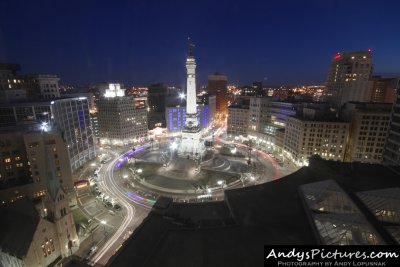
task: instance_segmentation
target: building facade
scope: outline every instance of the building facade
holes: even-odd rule
[[[276,131],[280,129],[284,129],[286,125],[286,120],[288,116],[292,116],[296,115],[296,110],[300,104],[293,103],[287,102],[277,102],[275,98],[265,97],[252,97],[250,100],[249,119],[248,132],[248,137],[258,142],[258,144],[266,146],[267,148],[276,143],[275,142]]]
[[[370,50],[366,51],[336,53],[332,59],[332,63],[328,72],[327,83],[326,82],[328,97],[327,95],[327,100],[332,103],[335,107],[340,108],[345,102],[352,101],[367,102],[371,100],[373,82],[370,80],[373,69],[372,60],[372,54]]]
[[[208,106],[209,120],[209,124],[211,124],[215,121],[216,117],[216,97],[215,95],[205,94],[199,94],[197,98],[197,102],[198,106],[201,105],[206,105]]]
[[[180,132],[184,127],[186,122],[186,107],[182,106],[177,106],[175,107],[166,107],[166,119],[168,132],[172,133],[176,132]],[[211,118],[208,105],[201,104],[197,106],[197,111],[198,115],[197,119],[200,127],[202,130],[210,125]]]
[[[228,137],[241,136],[246,137],[247,135],[248,128],[249,122],[249,106],[247,105],[238,104],[236,105],[232,105],[228,107],[227,129],[227,131]]]
[[[61,258],[68,257],[79,248],[79,240],[75,228],[75,223],[69,207],[67,195],[63,189],[58,188],[53,195],[48,195],[36,206],[29,200],[25,198],[7,204],[0,207],[0,215],[4,223],[0,230],[0,265],[21,267],[30,266],[34,267],[51,266]],[[49,187],[48,192],[52,191]]]
[[[16,94],[21,94],[21,89],[24,81],[17,77],[17,73],[21,68],[19,64],[5,63],[0,63],[0,103],[5,102],[9,102],[13,100],[20,100],[22,97],[16,97]],[[23,90],[24,92],[26,98],[26,92],[27,91]]]
[[[345,104],[345,108],[343,111],[343,115],[348,117],[345,119],[351,123],[348,143],[346,149],[345,161],[351,162],[354,161],[366,163],[381,163],[382,161],[384,147],[387,137],[389,127],[391,110],[392,104],[376,103],[349,102]]]
[[[227,85],[227,76],[217,73],[213,74],[215,75],[209,75],[208,78],[208,85],[207,89],[209,94],[212,94],[216,96],[216,108],[217,114],[218,114],[222,115],[227,114],[228,100]]]
[[[51,162],[54,166],[56,176],[61,187],[68,192],[73,189],[73,185],[67,145],[56,130],[47,132],[43,130],[38,131],[22,130],[20,131],[14,130],[11,132],[4,132],[0,133],[1,141],[1,151],[2,163],[0,166],[0,200],[5,202],[14,201],[25,196],[31,199],[36,199],[46,195],[47,180],[49,168],[48,164]],[[46,153],[52,153],[49,159]]]
[[[384,78],[380,76],[372,76],[371,81],[372,79],[373,85],[371,97],[371,102],[379,102],[390,103],[394,103],[394,102],[396,98],[396,89],[395,85],[396,79],[394,78]]]
[[[58,132],[54,131],[46,132],[42,130],[33,132],[24,129],[19,131],[14,129],[12,132],[2,132],[0,135],[2,141],[1,155],[3,164],[0,165],[0,201],[10,202],[26,196],[30,199],[35,199],[44,196],[46,193],[48,165],[50,159],[46,158],[45,149],[49,149],[52,154],[51,161],[54,161],[56,175],[62,188],[68,192],[73,189],[73,184],[67,149],[67,145]]]
[[[0,134],[0,154],[1,158],[0,171],[0,194],[1,198],[0,201],[8,201],[16,199],[20,196],[19,192],[27,191],[26,194],[28,194],[32,197],[39,192],[40,192],[42,187],[34,185],[35,183],[32,177],[29,164],[30,164],[24,142],[23,135],[14,131],[10,132],[2,132]],[[14,191],[18,191],[17,195]]]
[[[91,125],[88,101],[86,97],[80,97],[78,98],[74,98],[62,99],[51,101],[51,113],[54,120],[54,125],[60,132],[67,145],[71,168],[72,172],[73,172],[82,165],[96,156],[95,143],[95,139]]]
[[[400,165],[400,79],[396,79],[396,100],[393,105],[392,108],[390,124],[390,129],[389,129],[384,151],[384,162],[388,164],[395,165]]]
[[[125,90],[118,85],[117,87],[113,87],[115,92],[113,93],[107,90],[105,96],[97,101],[97,105],[98,111],[97,116],[99,131],[100,142],[110,144],[122,145],[125,144],[143,141],[147,138],[148,130],[147,115],[147,111],[145,107],[136,107],[134,103],[134,98],[129,96],[124,96],[124,92],[117,92]]]
[[[197,98],[197,111],[198,115],[197,120],[201,129],[205,129],[213,123],[215,119],[216,97],[212,95],[203,95]],[[181,101],[183,102],[179,105],[166,107],[165,117],[167,124],[167,128],[168,132],[174,133],[180,132],[183,128],[186,122],[186,110],[185,101]]]
[[[59,85],[58,83],[60,79],[57,75],[48,75],[37,74],[33,75],[26,75],[21,77],[24,81],[23,87],[27,92],[28,97],[38,97],[41,99],[54,99],[60,97]]]
[[[101,143],[122,144],[133,143],[145,140],[147,137],[148,128],[147,121],[147,110],[144,108],[135,108],[131,97],[119,97],[115,98],[106,98],[98,100],[98,112],[97,116],[99,129],[99,135]]]
[[[157,83],[159,84],[154,84],[148,87],[148,111],[149,109],[148,116],[148,129],[151,130],[157,127],[166,128],[165,114],[166,102],[166,98],[168,94],[168,87],[161,83]]]
[[[286,156],[287,156],[298,165],[307,165],[309,156],[316,154],[327,160],[342,161],[345,159],[345,151],[349,133],[350,123],[332,119],[328,120],[324,119],[316,119],[312,117],[288,117],[285,130],[284,143],[284,149]]]
[[[45,122],[51,122],[51,101],[40,101],[38,102],[11,103],[5,104],[0,105],[0,128],[12,126],[23,123],[38,121]]]

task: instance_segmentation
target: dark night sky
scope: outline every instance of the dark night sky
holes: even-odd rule
[[[324,83],[332,54],[339,51],[372,49],[376,73],[400,73],[400,1],[341,0],[215,1],[192,0],[172,1],[153,1],[149,0],[135,1],[63,1],[59,0],[43,1],[0,0],[0,61],[21,63],[23,73],[59,74],[62,83],[80,84],[104,81],[121,81],[127,84],[148,84],[161,81],[169,85],[182,85],[185,81],[185,60],[187,49],[187,37],[191,36],[196,46],[194,52],[198,66],[198,77],[201,84],[206,82],[207,75],[217,71],[227,74],[230,83],[247,84],[255,80],[264,80],[267,85]]]

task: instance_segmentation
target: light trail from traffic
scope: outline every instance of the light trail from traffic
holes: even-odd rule
[[[126,210],[126,214],[121,224],[114,234],[108,239],[106,243],[93,257],[91,262],[93,265],[102,260],[105,256],[118,241],[121,237],[126,236],[126,232],[134,218],[136,210],[135,204],[136,205],[144,208],[149,211],[157,200],[148,199],[134,193],[119,185],[114,178],[114,170],[119,168],[132,156],[145,150],[150,145],[146,144],[131,150],[129,150],[121,155],[114,152],[110,152],[116,157],[111,162],[100,168],[104,169],[100,173],[100,180],[99,184],[102,190],[119,201]],[[237,146],[249,149],[250,147],[244,144],[238,143],[231,141],[226,141],[220,138],[220,136],[226,128],[224,127],[220,127],[215,131],[214,136],[217,141],[226,144],[233,144]],[[252,148],[263,157],[271,162],[275,172],[274,179],[279,179],[279,172],[275,161],[266,153],[256,148]]]
[[[237,143],[233,141],[226,141],[220,138],[220,136],[225,129],[221,127],[220,129],[219,127],[215,133],[215,139],[216,139],[220,142],[226,144],[234,144],[234,145],[248,149],[252,149],[258,153],[264,158],[269,161],[273,167],[274,171],[274,180],[281,178],[280,177],[280,173],[275,160],[262,150],[255,148],[249,146],[241,143]]]
[[[114,178],[114,172],[115,168],[119,168],[128,158],[142,151],[147,147],[144,145],[139,147],[134,151],[130,150],[118,156],[118,153],[112,152],[116,158],[104,167],[104,171],[100,172],[100,176],[101,180],[99,184],[103,191],[107,193],[120,201],[121,205],[124,206],[127,212],[121,224],[117,230],[110,239],[108,239],[106,243],[94,256],[91,261],[93,265],[99,262],[111,248],[120,238],[126,234],[126,230],[128,229],[130,224],[134,218],[136,208],[132,204],[138,205],[148,210],[150,210],[155,202],[154,200],[140,199],[146,203],[142,203],[136,200],[133,196],[134,194],[128,191],[121,190]]]
[[[110,239],[108,239],[106,243],[95,255],[92,259],[93,265],[102,259],[102,258],[108,251],[121,237],[124,234],[130,223],[133,219],[135,214],[135,209],[129,202],[122,198],[118,198],[118,194],[115,190],[115,186],[113,182],[114,181],[113,176],[113,172],[115,164],[120,158],[115,158],[111,163],[107,165],[106,170],[104,174],[103,180],[101,181],[100,185],[102,189],[112,196],[118,199],[123,206],[125,207],[126,211],[126,215],[123,220],[120,226]]]

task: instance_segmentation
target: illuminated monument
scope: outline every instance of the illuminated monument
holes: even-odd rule
[[[196,91],[195,72],[196,64],[195,59],[192,52],[194,46],[189,38],[189,52],[188,56],[186,60],[187,76],[187,88],[186,111],[186,122],[183,130],[182,131],[182,138],[181,143],[178,149],[178,155],[182,157],[188,157],[194,159],[201,157],[204,154],[205,150],[204,142],[201,137],[202,132],[199,126],[196,99]]]

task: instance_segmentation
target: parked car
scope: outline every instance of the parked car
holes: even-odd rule
[[[96,246],[92,246],[88,252],[87,255],[89,258],[91,256],[97,251],[98,247]]]

